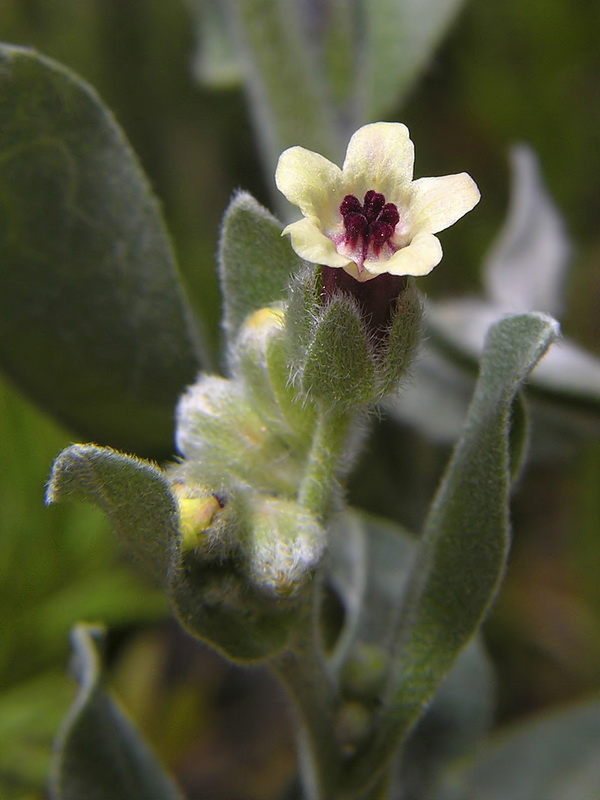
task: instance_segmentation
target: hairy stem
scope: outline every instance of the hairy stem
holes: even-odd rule
[[[306,470],[299,489],[298,497],[299,503],[308,509],[318,517],[326,517],[339,488],[339,476],[342,471],[345,453],[354,416],[350,414],[321,409],[315,428],[311,449],[308,458]]]
[[[271,660],[270,665],[275,674],[285,686],[293,702],[299,723],[298,736],[299,764],[306,800],[332,800],[337,794],[341,779],[341,754],[336,740],[335,731],[338,694],[334,679],[329,669],[321,646],[318,621],[319,605],[319,589],[315,588],[312,612],[298,631],[292,646],[285,652]]]

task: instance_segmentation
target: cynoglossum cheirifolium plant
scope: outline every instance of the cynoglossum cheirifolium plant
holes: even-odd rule
[[[393,796],[391,760],[476,632],[494,596],[503,570],[508,547],[509,433],[512,401],[523,380],[557,333],[553,320],[542,315],[522,315],[500,322],[490,333],[482,360],[481,373],[464,430],[432,506],[419,545],[346,510],[343,485],[364,438],[372,408],[405,380],[421,334],[421,306],[413,277],[428,273],[442,258],[436,235],[477,204],[480,192],[467,174],[412,181],[413,149],[404,125],[380,122],[361,128],[351,139],[342,170],[315,153],[296,147],[283,153],[275,176],[279,187],[301,209],[303,219],[285,228],[246,193],[234,197],[223,222],[219,260],[224,299],[224,326],[227,339],[227,378],[203,373],[181,398],[177,411],[178,463],[166,469],[93,445],[74,445],[56,459],[47,499],[86,496],[105,510],[123,541],[162,580],[179,621],[191,633],[237,663],[266,662],[288,688],[299,717],[300,772],[306,796],[323,800]],[[81,768],[71,758],[77,737],[66,733],[57,769],[64,786]],[[343,622],[333,624],[322,598],[333,591],[344,609]],[[81,703],[76,722],[87,721],[87,704]],[[386,569],[392,579],[378,585]]]

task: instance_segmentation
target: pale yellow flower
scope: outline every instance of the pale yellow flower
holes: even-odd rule
[[[342,268],[359,281],[367,281],[381,274],[422,276],[430,272],[442,259],[442,246],[434,234],[452,225],[478,203],[481,195],[475,183],[467,173],[413,180],[414,146],[404,124],[379,122],[363,126],[351,137],[342,169],[317,153],[298,146],[287,149],[280,157],[275,176],[277,187],[304,215],[302,219],[287,226],[282,233],[290,235],[293,249],[302,259],[325,266]]]

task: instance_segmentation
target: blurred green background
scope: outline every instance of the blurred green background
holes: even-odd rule
[[[144,574],[121,555],[105,522],[94,509],[82,506],[43,508],[43,491],[52,460],[78,433],[62,429],[2,378],[0,390],[0,799],[42,798],[51,738],[74,692],[66,673],[69,628],[79,619],[106,621],[113,631],[109,653],[120,695],[164,758],[181,776],[191,798],[273,797],[292,770],[291,736],[285,727],[285,703],[262,671],[243,672],[224,665],[216,656],[183,637],[169,622],[166,603]],[[445,260],[424,288],[434,296],[445,297],[479,291],[481,259],[504,218],[508,194],[507,150],[514,142],[527,142],[538,152],[546,180],[576,245],[563,330],[593,353],[600,356],[600,232],[600,182],[598,175],[600,144],[600,4],[590,0],[470,0],[404,106],[389,112],[388,119],[407,122],[417,146],[417,177],[469,170],[481,188],[483,201],[467,221],[444,234]],[[5,0],[0,4],[0,41],[30,46],[67,65],[95,87],[124,128],[162,202],[185,283],[209,344],[214,370],[220,366],[220,303],[214,260],[220,219],[233,191],[241,186],[272,208],[272,181],[264,179],[242,88],[204,88],[193,78],[197,28],[190,3],[174,0]],[[532,463],[516,489],[514,508],[515,544],[507,581],[485,634],[498,671],[499,722],[579,696],[600,686],[600,442],[583,437],[555,457]],[[417,503],[401,521],[417,526],[448,453],[414,432],[385,425],[371,445],[389,482],[406,479],[416,490]],[[379,505],[380,485],[370,494],[372,510],[389,511]]]

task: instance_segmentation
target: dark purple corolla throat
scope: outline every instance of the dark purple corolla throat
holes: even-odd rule
[[[343,219],[346,236],[346,242],[350,247],[355,248],[360,245],[362,252],[362,260],[367,259],[370,247],[377,257],[382,248],[391,238],[400,219],[397,207],[392,203],[386,203],[384,195],[373,190],[369,190],[365,195],[362,205],[355,195],[345,195],[339,209]]]
[[[321,296],[324,303],[328,302],[339,293],[347,294],[353,297],[360,307],[366,325],[377,341],[386,337],[386,332],[400,298],[407,287],[407,277],[383,273],[365,282],[358,281],[343,269],[321,266]]]

